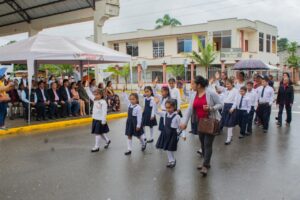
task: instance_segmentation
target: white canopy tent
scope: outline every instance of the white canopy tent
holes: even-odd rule
[[[59,36],[52,36],[43,34],[39,34],[35,36],[0,48],[0,64],[27,64],[28,72],[28,88],[30,92],[31,90],[32,75],[37,74],[37,69],[40,64],[75,64],[80,66],[81,76],[83,69],[83,65],[88,64],[118,63],[131,63],[131,56],[119,52],[82,38],[74,38]]]

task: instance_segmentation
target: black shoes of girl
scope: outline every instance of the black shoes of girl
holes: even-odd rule
[[[109,149],[108,148],[111,142],[111,140],[109,140],[104,147],[105,149]]]
[[[128,151],[123,154],[125,155],[128,156],[126,155],[131,155],[131,151],[129,149]]]
[[[224,144],[226,145],[230,145],[232,141],[232,139],[230,140],[225,142]]]
[[[148,140],[147,143],[153,143],[155,141],[152,139],[150,140]]]
[[[168,168],[174,168],[176,165],[176,160],[171,162],[170,162],[165,166]]]
[[[142,145],[141,151],[145,152],[144,151],[146,150],[147,144],[146,142],[144,145]]]
[[[97,152],[99,152],[100,149],[98,148],[93,148],[91,151],[92,153]]]

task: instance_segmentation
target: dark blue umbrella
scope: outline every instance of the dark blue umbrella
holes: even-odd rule
[[[269,67],[264,63],[260,60],[253,59],[249,59],[247,60],[241,60],[236,63],[233,67],[232,69],[235,70],[269,70]]]

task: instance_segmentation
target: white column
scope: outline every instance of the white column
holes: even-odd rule
[[[41,31],[43,30],[41,29],[40,29],[33,27],[29,25],[28,28],[28,36],[31,37],[37,34]]]

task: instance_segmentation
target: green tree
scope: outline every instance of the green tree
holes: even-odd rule
[[[38,69],[43,70],[47,70],[52,74],[56,75],[57,76],[71,76],[73,74],[73,70],[74,70],[72,65],[68,64],[60,64],[56,65],[50,64],[45,64],[43,65]]]
[[[287,38],[281,38],[277,40],[277,51],[282,51],[287,49],[288,45],[289,42]]]
[[[116,82],[116,84],[119,84],[119,77],[120,77],[124,78],[125,82],[125,87],[127,90],[127,86],[130,74],[130,68],[129,64],[125,64],[125,65],[120,67],[112,66],[108,67],[105,71],[104,69],[105,72],[110,72],[112,73],[112,77]]]
[[[125,64],[127,65],[122,66],[121,70],[118,72],[121,74],[119,74],[123,79],[124,77],[125,83],[125,89],[127,89],[128,80],[130,75],[130,68],[129,64]]]
[[[288,44],[287,49],[289,56],[287,59],[287,62],[290,66],[297,67],[299,66],[300,58],[297,54],[298,44],[297,42],[292,42]]]
[[[14,64],[13,71],[15,72],[16,71],[23,70],[27,70],[27,65],[23,64]]]
[[[192,53],[186,56],[192,59],[201,66],[206,68],[206,71],[208,77],[208,70],[210,66],[214,61],[216,57],[213,47],[211,43],[208,43],[204,48],[201,41],[196,35],[193,35],[193,40],[197,40],[198,46],[198,51],[192,51]]]
[[[175,77],[175,78],[179,77],[183,77],[185,72],[184,65],[171,65],[173,66],[168,66],[167,68],[167,72],[173,74],[171,75]]]
[[[166,14],[162,17],[164,18],[160,18],[156,20],[156,29],[160,28],[164,26],[175,26],[182,25],[180,21],[175,18],[171,18],[169,14]]]

